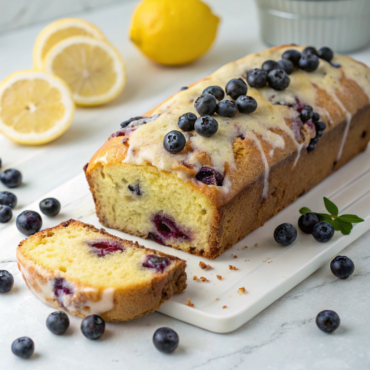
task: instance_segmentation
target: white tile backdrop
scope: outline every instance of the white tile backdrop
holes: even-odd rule
[[[97,7],[107,5],[113,3],[133,1],[135,0],[0,0],[0,34],[14,29],[50,19],[73,15],[73,13],[84,11],[88,11]]]

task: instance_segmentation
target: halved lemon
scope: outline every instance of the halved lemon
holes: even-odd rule
[[[76,36],[64,40],[55,45],[46,56],[45,61],[45,70],[50,73],[54,74],[63,79],[71,89],[74,101],[79,105],[88,106],[98,105],[106,103],[114,99],[124,88],[126,81],[126,72],[124,63],[120,55],[113,46],[107,42],[97,40],[83,36]]]
[[[67,38],[75,36],[85,36],[97,39],[98,40],[106,40],[103,34],[97,27],[90,23],[81,19],[75,18],[68,18],[55,21],[47,26],[41,31],[36,40],[33,51],[33,60],[35,69],[43,70],[44,60],[46,55],[55,44]]]
[[[39,71],[25,70],[13,74],[6,78],[0,85],[0,132],[5,136],[11,140],[21,144],[34,145],[38,145],[50,142],[64,133],[70,125],[73,117],[75,106],[68,86],[59,78],[44,72]]]

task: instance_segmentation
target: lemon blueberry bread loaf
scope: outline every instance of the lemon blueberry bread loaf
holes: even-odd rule
[[[253,230],[262,225],[270,218],[365,149],[370,137],[370,69],[349,57],[333,54],[329,48],[316,49],[287,45],[266,50],[227,64],[208,77],[184,89],[142,116],[133,118],[121,124],[122,129],[111,136],[92,158],[85,168],[86,176],[95,202],[97,214],[103,225],[145,238],[149,237],[161,244],[211,259],[218,256]]]
[[[99,314],[107,321],[123,321],[142,316],[159,308],[162,303],[176,293],[183,291],[186,287],[185,261],[156,251],[145,248],[136,243],[118,238],[94,227],[75,220],[70,220],[52,228],[41,231],[21,242],[17,250],[18,266],[29,289],[45,303],[77,316],[83,317],[93,314]]]

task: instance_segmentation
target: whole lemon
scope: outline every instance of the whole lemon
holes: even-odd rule
[[[195,60],[204,54],[211,46],[216,36],[219,18],[213,14],[208,6],[200,0],[143,0],[136,8],[132,17],[130,29],[130,36],[132,40],[146,56],[158,63],[168,65],[181,65],[189,63]]]

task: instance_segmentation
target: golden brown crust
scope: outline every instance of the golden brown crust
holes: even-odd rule
[[[166,257],[172,261],[173,265],[163,273],[158,274],[154,276],[149,285],[136,286],[131,288],[119,289],[114,289],[113,302],[113,308],[100,314],[104,319],[110,321],[124,321],[139,317],[158,309],[165,300],[167,300],[174,294],[182,292],[186,287],[186,262],[176,257],[165,254],[158,251],[146,248],[135,242],[124,240],[108,233],[103,229],[98,229],[91,225],[71,219],[60,224],[55,227],[43,230],[22,241],[17,248],[17,254],[18,266],[29,289],[50,305],[57,308],[81,317],[86,317],[86,310],[83,306],[85,301],[98,302],[102,299],[103,293],[100,289],[87,290],[83,288],[89,288],[78,282],[70,280],[67,281],[79,288],[73,299],[73,305],[78,308],[71,311],[59,306],[58,301],[52,297],[42,296],[42,287],[44,287],[57,276],[53,270],[48,270],[39,266],[33,261],[27,258],[22,252],[22,246],[37,239],[43,239],[63,228],[81,226],[99,234],[121,242],[127,247],[132,247],[144,249],[149,252],[161,256]]]

